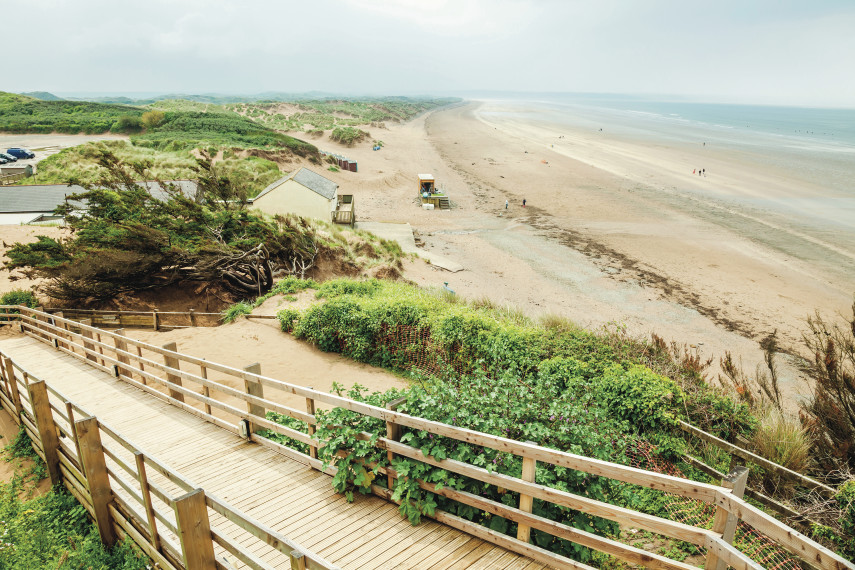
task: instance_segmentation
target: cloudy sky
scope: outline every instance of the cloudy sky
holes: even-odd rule
[[[855,107],[855,0],[243,0],[145,0],[41,0],[34,2],[0,0],[0,11],[20,25],[3,26],[5,54],[18,57],[0,77],[0,90],[19,92],[41,90],[59,93],[242,93],[319,91],[354,94],[464,94],[476,91],[591,92],[675,95],[710,101]]]

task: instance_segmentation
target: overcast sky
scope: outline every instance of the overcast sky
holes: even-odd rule
[[[855,0],[240,0],[145,0],[42,0],[35,2],[0,0],[3,17],[4,72],[0,76],[0,90],[23,91],[135,93],[242,93],[319,91],[356,94],[456,94],[473,91],[592,92],[682,95],[709,101],[855,107]]]

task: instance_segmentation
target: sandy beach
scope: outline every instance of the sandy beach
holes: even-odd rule
[[[692,346],[705,357],[717,359],[730,350],[750,372],[763,361],[758,342],[776,329],[785,349],[798,352],[805,319],[816,310],[827,316],[846,313],[851,305],[855,272],[855,231],[845,226],[830,231],[808,210],[792,212],[782,208],[753,208],[745,202],[760,195],[772,200],[814,195],[822,190],[745,160],[732,151],[647,145],[590,131],[555,130],[528,122],[495,119],[489,103],[469,103],[422,116],[410,123],[371,133],[386,144],[382,151],[321,145],[358,160],[360,173],[323,173],[354,193],[361,220],[410,222],[429,249],[465,265],[465,272],[450,274],[415,263],[406,276],[424,285],[440,285],[446,280],[457,293],[470,298],[486,297],[519,307],[530,315],[561,314],[588,328],[616,326],[638,335],[656,334]],[[453,210],[427,212],[417,208],[416,173],[431,172],[448,191],[454,206]],[[791,359],[781,356],[781,378],[788,395],[803,391]],[[706,164],[708,177],[693,176],[691,164]]]
[[[405,277],[424,286],[441,286],[445,282],[460,295],[513,305],[533,317],[549,314],[566,316],[586,328],[617,327],[635,335],[657,334],[716,360],[730,350],[750,372],[763,360],[758,341],[776,330],[785,349],[798,352],[805,319],[817,309],[827,317],[850,310],[855,279],[855,229],[847,227],[845,218],[830,232],[808,208],[794,213],[782,207],[752,207],[750,202],[762,194],[767,203],[825,191],[745,160],[731,151],[663,144],[652,145],[591,129],[560,128],[496,113],[501,103],[477,101],[435,111],[404,124],[371,129],[371,138],[385,142],[381,151],[372,151],[369,143],[345,148],[326,139],[316,141],[320,148],[358,160],[359,173],[334,172],[297,160],[281,166],[288,171],[304,164],[340,184],[339,192],[355,194],[358,220],[378,222],[409,222],[427,250],[444,256],[466,267],[454,274],[418,261],[407,262]],[[446,211],[425,211],[418,206],[416,174],[429,171],[450,196],[453,208]],[[194,349],[207,358],[226,353],[233,339],[210,330]],[[786,393],[793,397],[805,390],[789,357],[782,357],[780,374]],[[33,237],[39,230],[7,227],[2,234],[6,242]],[[708,177],[692,175],[694,165],[705,164]]]

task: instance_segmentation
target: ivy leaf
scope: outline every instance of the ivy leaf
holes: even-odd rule
[[[490,529],[501,533],[506,533],[508,528],[508,523],[506,519],[502,517],[496,516],[492,516],[489,526]]]

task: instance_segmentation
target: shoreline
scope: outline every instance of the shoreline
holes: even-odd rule
[[[852,301],[852,291],[847,291],[849,267],[828,268],[823,256],[835,244],[819,243],[789,227],[774,233],[777,212],[754,220],[729,202],[675,191],[680,180],[641,182],[552,150],[542,141],[536,150],[531,138],[476,115],[482,104],[472,103],[465,110],[439,111],[429,117],[424,128],[433,145],[469,184],[479,213],[502,219],[505,196],[517,205],[526,196],[529,206],[512,210],[511,215],[539,239],[569,250],[564,259],[511,254],[551,282],[564,280],[565,295],[577,297],[587,310],[572,310],[570,317],[591,329],[612,322],[624,323],[632,334],[656,333],[697,347],[699,354],[721,358],[728,349],[750,371],[763,360],[758,341],[776,330],[786,353],[801,353],[800,337],[806,317],[818,310],[828,317],[847,311]],[[782,383],[788,395],[795,396],[800,390],[800,377],[792,358],[782,357]],[[574,288],[565,277],[569,269],[586,274]],[[657,158],[634,148],[636,155],[654,165]],[[845,240],[838,248],[844,260],[852,255]],[[550,134],[530,128],[543,141],[548,141]],[[560,303],[547,299],[546,306],[561,310]],[[512,249],[500,239],[492,239],[497,245]],[[599,295],[591,288],[603,287]]]

